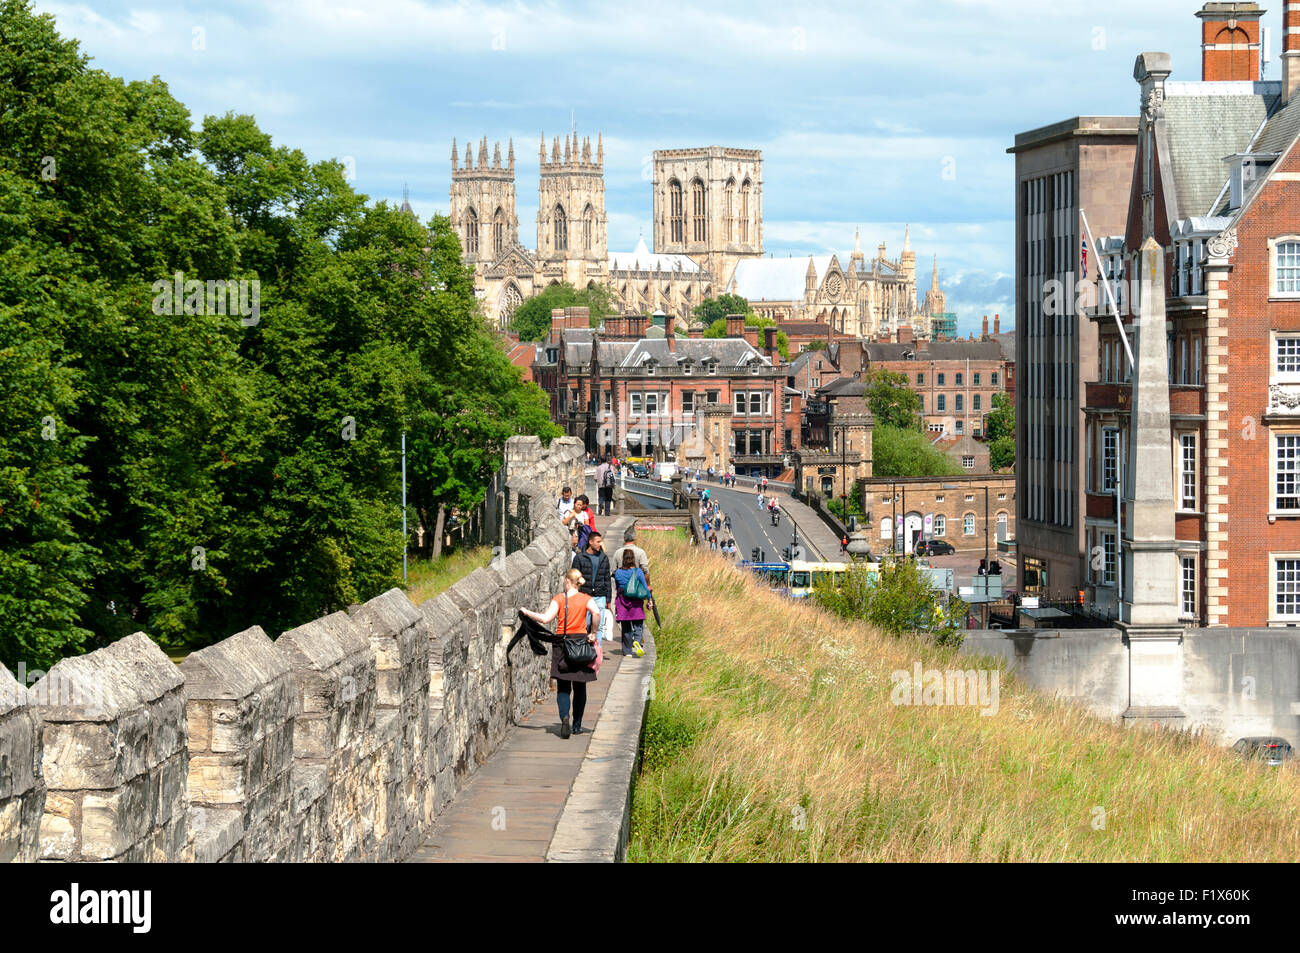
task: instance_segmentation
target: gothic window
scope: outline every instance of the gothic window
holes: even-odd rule
[[[734,240],[734,221],[735,181],[732,177],[726,184],[724,198],[724,239],[729,242]]]
[[[705,242],[706,236],[705,189],[702,181],[697,178],[692,183],[693,217],[693,235],[692,240],[696,242]]]
[[[516,285],[512,281],[506,284],[502,297],[502,311],[504,319],[508,319],[523,302],[523,297]]]
[[[583,250],[589,252],[593,249],[594,220],[594,211],[591,205],[588,204],[584,213],[583,224]]]
[[[472,207],[467,210],[465,222],[465,243],[466,253],[470,256],[477,256],[479,249],[479,220],[475,211]]]
[[[494,254],[499,257],[504,250],[505,238],[505,217],[503,209],[498,207],[494,216],[493,223],[493,236]]]
[[[740,212],[740,242],[746,242],[750,241],[749,232],[750,202],[751,184],[747,178],[743,183],[741,189]]]
[[[568,247],[567,234],[567,217],[562,206],[557,204],[554,211],[552,220],[553,224],[553,246],[555,251],[567,251]]]
[[[684,227],[683,196],[681,183],[674,179],[669,182],[670,241],[674,243],[684,243]]]

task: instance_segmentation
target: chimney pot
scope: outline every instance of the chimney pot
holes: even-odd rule
[[[987,315],[984,315],[982,321],[982,331],[981,340],[987,340],[989,335],[989,323]]]
[[[745,315],[732,315],[730,314],[726,316],[726,336],[729,338],[745,338]]]

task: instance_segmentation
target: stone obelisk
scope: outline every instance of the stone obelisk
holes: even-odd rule
[[[1130,706],[1125,718],[1181,720],[1182,628],[1179,623],[1178,578],[1175,532],[1168,364],[1165,268],[1164,251],[1150,236],[1141,247],[1138,263],[1142,284],[1127,463],[1133,492],[1127,497],[1121,555],[1126,560],[1119,626],[1130,644]]]

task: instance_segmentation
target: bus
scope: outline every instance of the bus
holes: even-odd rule
[[[797,560],[791,562],[789,570],[788,595],[793,598],[805,598],[811,595],[814,587],[821,582],[832,581],[837,588],[842,585],[848,570],[848,564],[841,562],[814,562]]]
[[[790,566],[785,563],[769,563],[744,560],[739,563],[740,568],[754,573],[760,583],[775,591],[785,592],[788,585]]]

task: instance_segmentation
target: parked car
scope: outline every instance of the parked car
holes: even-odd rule
[[[1276,737],[1249,737],[1240,739],[1232,746],[1232,750],[1247,759],[1264,761],[1268,766],[1276,767],[1293,757],[1294,752],[1290,744],[1284,739]]]
[[[916,553],[920,555],[936,556],[943,555],[951,555],[955,553],[955,548],[948,542],[941,540],[921,540],[916,545]]]
[[[631,475],[636,478],[647,479],[651,476],[649,467],[642,463],[633,463],[630,467]]]

